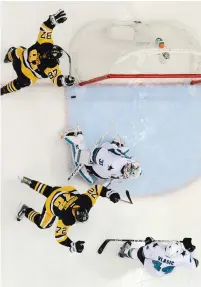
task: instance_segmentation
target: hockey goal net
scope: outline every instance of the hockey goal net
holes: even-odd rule
[[[159,84],[197,84],[201,83],[201,43],[194,38],[193,34],[189,29],[176,22],[154,22],[142,23],[139,21],[100,21],[90,23],[80,29],[72,40],[70,46],[70,53],[72,57],[72,74],[76,79],[78,85],[82,86],[90,84],[119,85],[147,85]],[[164,48],[160,48],[156,42],[156,38],[161,38],[164,42]]]

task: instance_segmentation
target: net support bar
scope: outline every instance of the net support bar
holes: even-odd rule
[[[130,79],[140,79],[138,78],[145,79],[151,78],[160,79],[177,79],[175,78],[182,79],[194,79],[190,83],[191,85],[200,84],[201,82],[201,74],[109,74],[101,76],[81,82],[77,85],[82,86],[84,86],[89,84],[93,84],[104,80],[111,79],[121,79],[125,78]],[[198,79],[199,80],[194,80],[196,79],[194,78]]]

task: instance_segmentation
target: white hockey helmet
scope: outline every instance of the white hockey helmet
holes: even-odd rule
[[[130,177],[134,177],[135,178],[139,177],[142,173],[142,170],[138,162],[134,161],[127,163],[123,168],[123,178],[126,179]]]
[[[180,254],[184,251],[183,250],[181,243],[178,241],[173,241],[168,244],[167,245],[165,248],[165,252],[167,257],[171,257],[170,258]]]

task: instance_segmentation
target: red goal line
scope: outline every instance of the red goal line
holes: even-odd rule
[[[84,86],[90,84],[92,84],[103,81],[103,80],[112,79],[141,79],[166,79],[192,79],[189,84],[191,85],[200,84],[201,84],[201,74],[108,74],[106,75],[105,75],[94,78],[84,81],[80,82],[78,85],[80,86]]]

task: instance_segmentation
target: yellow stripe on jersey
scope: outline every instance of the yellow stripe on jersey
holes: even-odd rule
[[[14,91],[12,87],[12,82],[11,82],[8,84],[12,92],[14,92]]]
[[[62,236],[58,238],[56,237],[58,243],[60,243],[66,240],[68,237],[67,235],[63,236]]]
[[[8,59],[12,62],[13,61],[12,52],[11,50],[8,54]]]
[[[36,213],[34,215],[33,213],[32,220],[34,223],[35,216],[39,214],[38,212],[34,212]]]
[[[21,48],[17,48],[16,50],[16,54],[19,58],[21,62],[21,70],[24,75],[32,81],[32,84],[35,84],[36,83],[38,79],[28,67],[27,68],[24,62],[23,55],[23,51],[25,51]]]
[[[41,191],[40,192],[42,195],[44,191],[47,186],[48,185],[44,184]]]
[[[54,214],[47,212],[46,211],[41,220],[40,226],[43,228],[45,228],[52,220],[54,216]]]
[[[14,82],[12,80],[11,85],[14,91],[16,91],[17,90],[15,86],[14,87]]]
[[[9,84],[6,85],[8,86],[6,86],[8,91],[11,93],[12,91],[10,88]]]
[[[40,182],[37,182],[36,186],[35,187],[34,189],[36,192],[40,184]]]
[[[30,212],[29,211],[28,218],[28,219],[32,221],[31,219],[32,215],[36,212],[33,210]]]
[[[34,222],[34,220],[35,216],[39,214],[38,212],[34,211],[32,211],[29,216],[29,220],[33,222]]]

